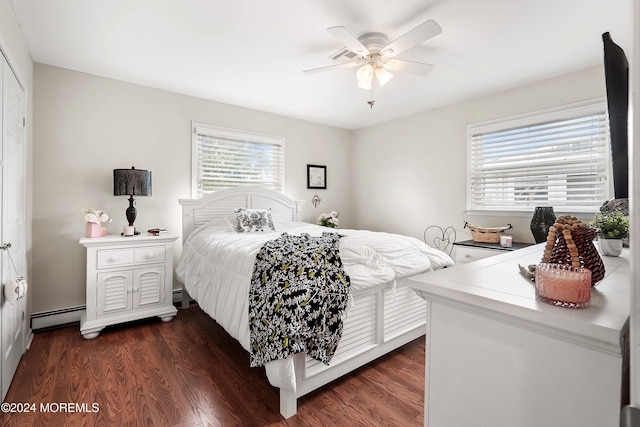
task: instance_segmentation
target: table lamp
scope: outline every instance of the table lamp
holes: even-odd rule
[[[134,200],[133,196],[151,196],[152,190],[151,171],[136,169],[132,166],[131,169],[113,169],[114,187],[114,196],[129,195],[129,206],[126,210],[126,217],[128,221],[128,226],[133,227],[137,214],[136,208],[134,206]],[[135,236],[140,233],[133,228]]]

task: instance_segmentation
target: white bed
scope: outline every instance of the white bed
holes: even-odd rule
[[[426,258],[409,268],[399,264],[400,257],[390,249],[384,254],[386,233],[338,229],[339,233],[347,235],[340,242],[340,252],[345,271],[352,279],[351,302],[344,317],[344,329],[338,348],[329,366],[300,353],[283,360],[268,362],[265,366],[269,382],[280,389],[280,412],[286,419],[296,413],[297,398],[425,334],[426,312],[425,301],[402,283],[402,277],[454,264],[452,260],[444,253],[429,248],[417,239],[399,236],[403,255],[415,252],[417,257],[426,252]],[[277,238],[283,231],[291,234],[308,233],[312,235],[332,230],[298,222],[303,202],[292,200],[280,193],[256,187],[241,187],[216,192],[199,199],[183,199],[179,201],[183,209],[183,255],[176,269],[177,275],[183,283],[183,306],[188,305],[189,296],[193,297],[204,310],[248,350],[249,346],[248,293],[252,264],[246,260],[236,262],[235,258],[241,259],[254,257],[263,241]],[[259,209],[270,209],[277,231],[268,233],[237,233],[233,232],[236,208]],[[361,262],[362,255],[354,252],[370,236],[376,237],[371,245],[385,256],[389,257],[388,263],[395,263],[396,276],[390,275],[386,263],[377,258],[374,262]],[[229,257],[219,250],[225,238],[242,253]],[[377,268],[376,264],[384,264],[385,268]],[[374,269],[369,269],[364,264],[371,264]]]

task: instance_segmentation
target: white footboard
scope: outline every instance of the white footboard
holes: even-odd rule
[[[297,413],[296,400],[300,397],[425,334],[426,326],[426,302],[410,288],[400,285],[394,290],[391,286],[369,290],[354,296],[354,306],[350,307],[339,346],[329,366],[301,354],[294,355],[297,383],[296,394],[280,389],[280,414],[287,419]]]

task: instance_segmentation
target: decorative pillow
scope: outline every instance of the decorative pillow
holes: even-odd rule
[[[252,232],[275,231],[271,215],[270,209],[250,209],[240,208],[236,210],[237,225],[236,232]]]

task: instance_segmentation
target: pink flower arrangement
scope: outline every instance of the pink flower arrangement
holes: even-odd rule
[[[111,218],[109,217],[107,213],[101,210],[93,209],[83,209],[85,216],[85,220],[90,223],[101,224],[99,223],[111,222]]]

